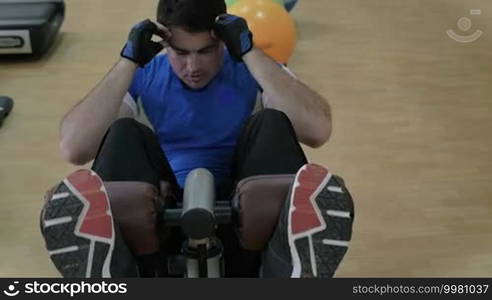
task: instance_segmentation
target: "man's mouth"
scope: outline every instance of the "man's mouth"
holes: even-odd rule
[[[200,81],[202,77],[201,75],[192,75],[188,76],[188,78],[191,82],[196,83]]]

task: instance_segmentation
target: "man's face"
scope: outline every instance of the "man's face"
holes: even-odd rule
[[[215,76],[219,71],[222,66],[224,50],[224,44],[211,36],[210,32],[204,32],[192,33],[178,27],[171,27],[172,36],[169,41],[168,54],[169,60],[174,71],[177,75],[186,85],[192,89],[199,89],[205,87]]]

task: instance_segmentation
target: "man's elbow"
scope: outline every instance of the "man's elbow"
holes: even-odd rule
[[[80,148],[66,139],[62,139],[59,145],[61,154],[64,159],[69,162],[75,165],[83,165],[89,161],[82,151],[80,151]]]
[[[313,148],[319,148],[328,142],[332,134],[332,124],[331,109],[327,104],[326,107],[322,110],[323,112],[322,116],[316,122],[312,123],[311,127],[310,142],[309,146]]]
[[[323,145],[327,143],[331,136],[331,126],[323,128],[322,128],[312,136],[306,144],[311,147],[314,148],[319,148],[323,146]]]

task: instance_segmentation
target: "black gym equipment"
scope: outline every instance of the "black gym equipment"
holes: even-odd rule
[[[65,12],[65,4],[63,0],[0,0],[0,55],[28,55],[39,56],[46,52],[53,43],[56,36],[64,20]]]
[[[9,114],[11,111],[13,107],[13,101],[11,98],[4,96],[0,96],[0,127],[1,127],[4,120]]]

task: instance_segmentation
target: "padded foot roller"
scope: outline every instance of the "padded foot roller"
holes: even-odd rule
[[[0,126],[1,126],[4,120],[10,113],[13,107],[13,101],[11,98],[4,96],[0,96]]]
[[[211,237],[214,234],[216,226],[216,222],[214,214],[215,200],[214,177],[207,169],[198,168],[189,173],[186,179],[183,198],[183,211],[181,219],[181,226],[185,235],[189,238],[194,239],[203,239]]]
[[[64,20],[65,10],[65,4],[63,0],[0,0],[0,55],[12,55],[25,54],[40,55],[46,52],[52,44]]]

